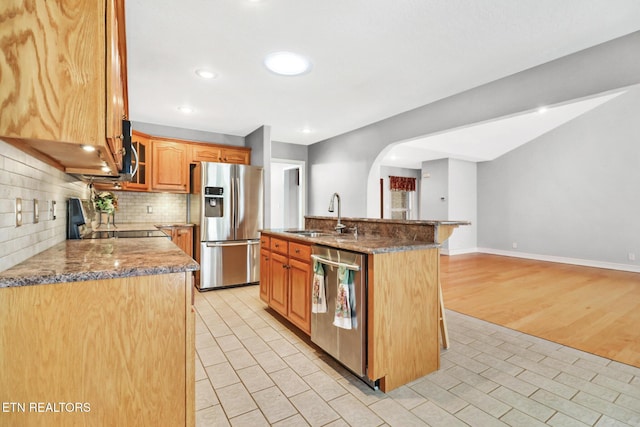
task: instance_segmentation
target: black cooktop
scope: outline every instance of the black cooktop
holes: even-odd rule
[[[161,237],[170,238],[165,233],[159,230],[147,230],[143,231],[137,230],[125,230],[121,231],[116,229],[117,230],[101,230],[92,232],[87,235],[83,236],[84,239],[97,239],[120,238],[134,238],[157,237]]]

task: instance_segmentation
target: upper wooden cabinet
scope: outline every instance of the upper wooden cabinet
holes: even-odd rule
[[[189,192],[189,175],[188,146],[184,144],[169,141],[157,140],[152,140],[152,174],[151,191],[165,191],[183,193]]]
[[[250,150],[243,148],[223,148],[221,151],[221,162],[227,163],[246,164],[250,164]]]
[[[250,148],[238,147],[218,146],[210,144],[195,144],[195,143],[191,145],[191,162],[200,162],[204,161],[209,162],[217,162],[243,164],[250,164]]]
[[[4,41],[0,57],[0,74],[2,81],[0,88],[0,138],[37,157],[69,173],[97,173],[105,162],[115,174],[121,165],[121,120],[127,113],[126,54],[125,37],[124,5],[122,0],[111,0],[75,2],[72,7],[65,1],[43,1],[29,2],[29,8],[24,0],[3,0],[0,4],[0,40]],[[82,145],[92,145],[96,150],[90,154],[82,149]]]

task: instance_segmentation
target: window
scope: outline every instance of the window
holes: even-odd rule
[[[391,219],[411,219],[411,215],[413,194],[416,189],[416,178],[407,177],[389,176],[390,181],[391,199]]]

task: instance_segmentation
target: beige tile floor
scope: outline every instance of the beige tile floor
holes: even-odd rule
[[[441,352],[441,369],[387,394],[371,389],[317,348],[259,301],[257,285],[196,294],[196,426],[404,426],[569,426],[640,426],[640,369],[615,362],[447,310],[452,347]]]

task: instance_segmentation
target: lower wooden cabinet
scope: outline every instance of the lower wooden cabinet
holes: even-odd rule
[[[312,272],[310,255],[311,251],[310,245],[284,239],[264,234],[261,239],[260,296],[268,305],[306,333],[310,335],[311,315],[311,284]]]
[[[272,252],[270,261],[271,277],[271,285],[269,299],[269,305],[283,316],[288,317],[289,301],[289,285],[288,256],[276,252]]]
[[[291,322],[295,324],[306,333],[310,335],[311,313],[311,267],[309,262],[304,262],[294,259],[290,259],[289,264],[289,302],[288,317]]]
[[[168,226],[158,227],[166,234],[171,237],[172,241],[189,256],[193,257],[193,226],[177,226]]]
[[[27,410],[0,413],[0,425],[7,426],[90,426],[193,426],[195,421],[195,315],[192,305],[192,272],[177,273],[4,288],[0,288],[0,348],[0,402],[24,402]],[[40,403],[58,408],[45,413],[30,409],[31,405]]]

